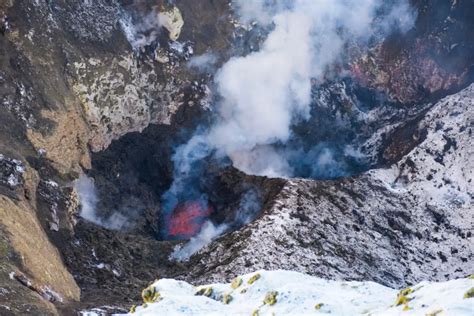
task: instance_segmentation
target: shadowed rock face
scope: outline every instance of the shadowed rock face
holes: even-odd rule
[[[393,100],[404,103],[425,101],[456,90],[472,80],[474,55],[474,36],[470,30],[474,27],[474,4],[470,1],[434,1],[418,0],[413,2],[418,9],[418,19],[415,28],[404,37],[394,36],[371,50],[368,54],[357,61],[352,66],[352,71],[357,79],[364,85],[384,92]]]
[[[0,259],[0,314],[24,314],[31,311],[46,314],[69,313],[80,308],[107,304],[124,308],[139,300],[139,290],[158,277],[172,277],[197,282],[221,281],[258,268],[285,268],[331,278],[375,280],[396,287],[424,279],[442,279],[464,276],[466,264],[471,261],[472,195],[472,87],[433,105],[443,93],[455,92],[472,81],[469,75],[473,51],[471,5],[468,1],[414,1],[420,10],[416,30],[404,37],[394,36],[352,65],[353,78],[328,83],[315,92],[312,110],[322,114],[296,128],[295,134],[312,136],[311,142],[327,141],[337,145],[355,144],[370,158],[366,166],[355,166],[354,177],[336,180],[283,180],[248,176],[226,166],[226,162],[206,161],[206,179],[198,184],[209,196],[215,223],[223,223],[236,214],[240,198],[250,186],[259,189],[263,209],[253,223],[226,234],[192,257],[188,263],[171,262],[169,256],[178,242],[162,240],[160,195],[170,186],[173,165],[170,159],[175,146],[188,138],[198,124],[209,120],[207,87],[213,76],[199,74],[185,67],[190,52],[178,53],[172,46],[166,31],[161,29],[155,42],[133,51],[124,31],[121,19],[134,12],[150,12],[152,7],[169,8],[166,1],[75,1],[28,1],[12,0],[0,2],[0,221]],[[178,41],[198,55],[210,50],[217,54],[217,66],[236,52],[245,54],[256,48],[266,33],[258,29],[248,33],[232,24],[227,1],[175,1],[185,21]],[[71,183],[83,170],[95,179],[100,198],[98,213],[105,217],[121,209],[133,225],[128,231],[111,231],[78,218],[79,202]],[[63,297],[65,302],[46,302],[7,275],[17,268],[40,287],[49,287]],[[41,244],[41,258],[30,249],[37,243]],[[50,259],[44,269],[35,261],[43,258]]]

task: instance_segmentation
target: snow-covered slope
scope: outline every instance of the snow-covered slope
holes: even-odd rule
[[[189,272],[186,279],[201,283],[217,282],[259,269],[275,270],[279,269],[292,270],[330,279],[345,280],[375,281],[388,286],[399,287],[425,280],[446,280],[461,277],[473,271],[474,245],[472,241],[472,230],[474,226],[474,207],[472,199],[474,195],[474,143],[472,133],[474,122],[474,84],[458,93],[447,97],[432,106],[417,124],[413,138],[422,135],[414,148],[389,168],[375,169],[356,177],[331,181],[319,181],[299,179],[288,181],[273,203],[260,218],[242,229],[223,236],[198,252],[189,262]]]
[[[474,311],[474,298],[464,298],[465,294],[474,286],[474,280],[467,278],[438,283],[423,282],[404,290],[403,296],[399,291],[371,282],[351,282],[329,281],[299,273],[280,270],[278,271],[260,271],[237,278],[232,284],[217,284],[195,287],[185,282],[168,279],[159,280],[148,288],[157,292],[155,302],[140,306],[131,315],[143,316],[148,315],[247,315],[332,315],[336,316],[369,315],[472,315]],[[248,281],[259,276],[251,285]],[[203,288],[204,294],[196,295]]]

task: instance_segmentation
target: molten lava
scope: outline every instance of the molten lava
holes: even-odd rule
[[[168,223],[168,234],[173,239],[188,239],[197,234],[208,217],[211,214],[212,210],[207,203],[200,201],[191,201],[178,204],[174,210]]]

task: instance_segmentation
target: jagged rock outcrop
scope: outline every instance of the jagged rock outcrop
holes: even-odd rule
[[[472,184],[474,177],[473,126],[474,84],[464,90],[440,101],[431,108],[416,126],[416,130],[424,132],[425,138],[398,161],[389,167],[371,170],[359,176],[333,181],[322,181],[294,179],[288,181],[273,203],[259,219],[240,230],[221,237],[194,256],[189,263],[190,273],[181,277],[200,282],[209,282],[226,279],[258,269],[282,269],[295,270],[326,278],[350,280],[373,280],[390,286],[399,287],[426,279],[435,280],[462,277],[470,273],[468,263],[474,259],[474,250],[472,239],[474,190]]]
[[[0,314],[16,315],[30,312],[47,315],[58,313],[52,302],[63,304],[79,301],[80,297],[80,290],[73,277],[64,264],[61,255],[56,247],[52,244],[41,223],[37,212],[36,193],[39,177],[36,171],[30,168],[19,165],[17,161],[1,155],[0,164],[0,172],[1,176],[0,189],[11,191],[8,195],[0,195],[0,227],[2,238],[2,254],[0,258]],[[13,172],[9,171],[9,163],[17,163]],[[5,173],[9,174],[5,186],[4,177]],[[17,280],[22,280],[23,286],[19,284]],[[34,296],[29,290],[35,291]],[[15,277],[21,275],[21,279]]]
[[[151,123],[170,125],[178,109],[183,112],[186,107],[205,105],[206,83],[207,78],[186,67],[185,62],[193,53],[200,54],[213,47],[226,54],[232,30],[230,22],[224,19],[218,26],[208,18],[221,15],[228,8],[226,2],[215,4],[211,1],[202,1],[197,5],[192,1],[181,1],[176,9],[165,1],[150,1],[148,6],[155,6],[159,12],[171,10],[181,13],[185,21],[180,33],[176,31],[172,23],[159,30],[156,40],[168,58],[168,63],[156,60],[154,48],[133,47],[127,37],[124,21],[135,8],[134,1],[25,1],[10,0],[0,2],[0,127],[0,199],[2,248],[10,255],[1,258],[0,314],[24,314],[29,312],[47,315],[57,313],[57,307],[65,307],[57,301],[56,307],[41,299],[17,280],[8,278],[8,274],[17,269],[38,288],[49,287],[63,298],[63,303],[68,304],[80,300],[80,289],[65,264],[64,249],[69,249],[74,239],[78,202],[70,183],[83,171],[91,168],[90,153],[107,147],[112,140],[132,131],[141,131]]]

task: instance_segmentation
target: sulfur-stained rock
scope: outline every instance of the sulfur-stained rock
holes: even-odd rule
[[[260,280],[260,274],[258,273],[255,274],[246,282],[250,285],[257,281],[259,278]]]
[[[200,288],[195,294],[197,296],[204,296],[211,297],[213,293],[213,288],[211,287],[202,287],[204,288]]]
[[[231,285],[232,289],[237,289],[243,282],[242,278],[238,277],[237,277],[232,281]]]
[[[181,31],[184,24],[184,20],[178,7],[176,6],[168,10],[159,13],[159,18],[162,23],[163,27],[165,27],[169,32],[169,36],[172,41],[177,41],[180,35]]]
[[[465,299],[474,298],[474,287],[470,289],[465,293],[464,297]]]
[[[149,286],[142,291],[142,298],[144,303],[151,303],[155,302],[159,300],[161,295],[160,294],[156,289],[154,286]]]
[[[224,294],[222,300],[222,301],[224,304],[228,304],[232,302],[233,298],[230,294]]]
[[[267,305],[273,305],[277,303],[277,299],[278,293],[277,291],[269,291],[265,296],[263,303]]]

